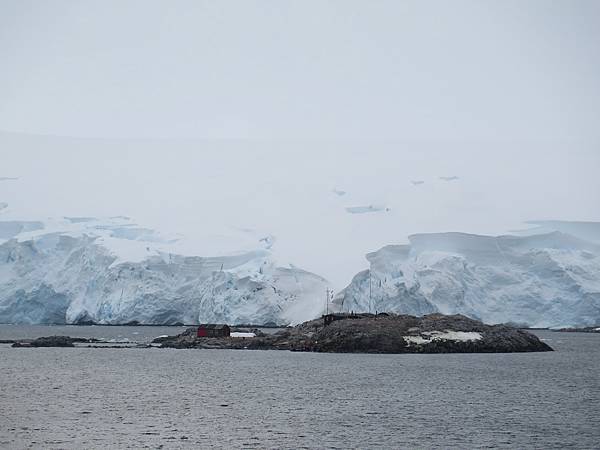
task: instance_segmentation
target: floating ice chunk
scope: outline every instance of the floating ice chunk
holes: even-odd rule
[[[459,177],[457,176],[440,176],[439,178],[444,181],[454,181],[459,179]]]

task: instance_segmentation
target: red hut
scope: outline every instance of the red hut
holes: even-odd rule
[[[230,327],[225,324],[199,324],[197,332],[197,337],[230,337]]]

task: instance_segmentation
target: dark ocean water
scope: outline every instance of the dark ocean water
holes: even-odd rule
[[[535,332],[558,351],[552,353],[435,355],[361,355],[296,353],[277,351],[58,348],[20,349],[0,345],[0,448],[288,448],[600,448],[600,334]],[[117,334],[138,332],[128,337],[144,339],[174,332],[147,327],[77,327],[83,336],[118,338]],[[0,325],[0,339],[39,335],[37,328]],[[57,334],[46,329],[41,335]]]

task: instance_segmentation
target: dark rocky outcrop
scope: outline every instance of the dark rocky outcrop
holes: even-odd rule
[[[579,328],[567,328],[555,329],[551,331],[560,332],[574,332],[595,333],[600,333],[600,325],[595,326]]]
[[[74,343],[97,343],[102,341],[92,338],[91,339],[85,338],[77,338],[66,336],[49,336],[47,337],[41,337],[31,340],[32,339],[24,340],[17,340],[13,341],[13,347],[74,347]]]
[[[244,339],[236,338],[197,338],[194,327],[177,336],[154,340],[163,347],[176,348],[228,349],[261,349],[351,353],[476,353],[553,351],[550,347],[529,332],[504,325],[486,325],[481,322],[459,315],[446,316],[439,314],[432,314],[421,317],[394,314],[384,315],[359,314],[345,317],[326,326],[321,319],[306,322],[295,327],[286,329],[273,334]]]
[[[48,337],[42,337],[32,340],[18,341],[13,344],[13,347],[74,347],[74,338],[66,336],[50,336]]]
[[[295,327],[284,329],[272,334],[266,334],[256,329],[236,329],[232,331],[252,331],[256,336],[251,338],[231,337],[206,338],[197,336],[197,328],[193,327],[176,336],[155,338],[152,345],[165,348],[230,349],[251,349],[356,353],[476,353],[553,351],[549,346],[527,331],[505,325],[488,325],[461,315],[446,316],[439,314],[432,314],[421,317],[390,314],[354,314],[343,316],[336,316],[334,321],[326,325],[322,319],[306,322]],[[14,342],[13,347],[72,347],[76,344],[91,343],[102,343],[98,340],[63,336],[52,336]]]

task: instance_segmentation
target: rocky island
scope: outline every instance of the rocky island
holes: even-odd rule
[[[257,330],[252,338],[218,337],[198,337],[195,328],[190,328],[180,335],[158,338],[153,341],[163,348],[236,349],[251,349],[356,353],[480,353],[553,351],[550,347],[533,334],[523,330],[504,325],[488,325],[461,315],[430,314],[421,317],[391,314],[333,314],[270,334],[264,334]]]
[[[130,342],[113,345],[103,340],[62,336],[52,336],[21,340],[4,340],[3,343],[12,343],[14,347],[66,347],[127,348],[230,349],[280,350],[296,351],[342,353],[484,353],[553,351],[550,347],[531,332],[507,325],[487,325],[479,321],[460,315],[429,314],[421,317],[383,313],[379,314],[331,314],[268,334],[258,329],[231,328],[226,325],[203,325],[189,328],[179,335],[158,337],[149,344]],[[223,334],[208,336],[201,335],[200,328],[206,328]]]
[[[551,330],[553,331],[558,332],[569,332],[590,333],[600,333],[600,326],[592,326],[588,327],[584,327],[580,328],[574,327],[555,329]]]

